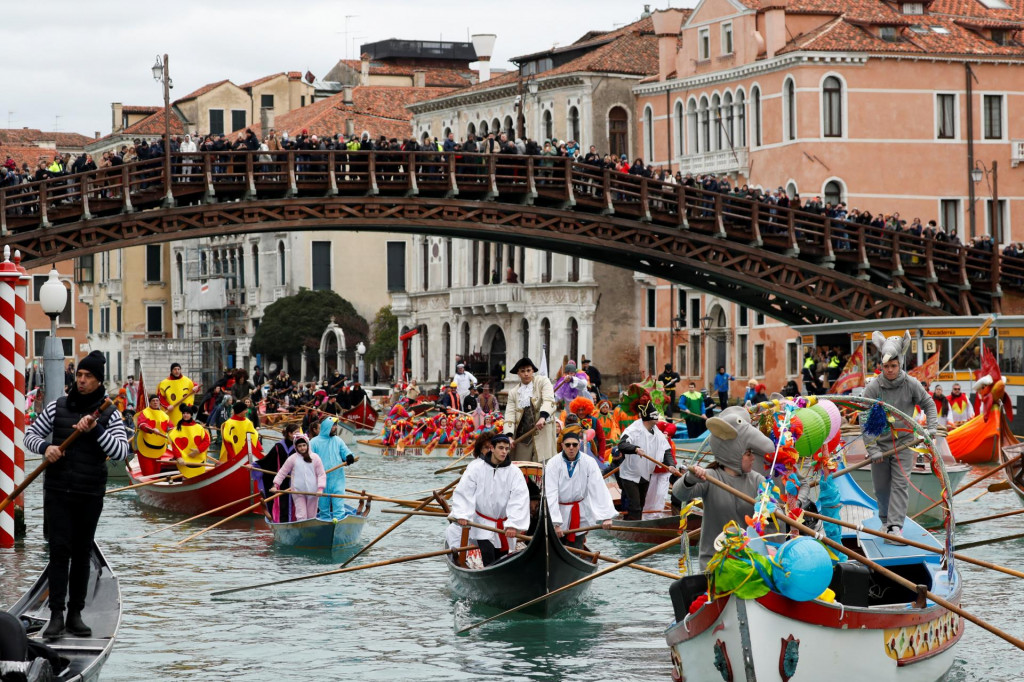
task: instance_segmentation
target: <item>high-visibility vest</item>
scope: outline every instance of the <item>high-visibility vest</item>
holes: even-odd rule
[[[828,364],[828,368],[832,369],[840,367],[840,358],[836,355],[829,357]]]

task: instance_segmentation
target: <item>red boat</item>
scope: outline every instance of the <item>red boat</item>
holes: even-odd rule
[[[372,406],[368,400],[364,398],[363,402],[350,410],[342,414],[342,424],[354,428],[358,433],[359,431],[372,432],[378,419],[378,413]]]
[[[957,461],[968,464],[979,464],[992,462],[998,459],[1001,445],[1001,425],[1005,420],[1001,409],[997,409],[988,415],[980,415],[976,416],[949,432],[946,440],[952,455]]]
[[[223,463],[196,477],[168,482],[160,482],[136,488],[139,499],[143,504],[159,509],[191,516],[201,514],[234,501],[238,503],[217,511],[214,516],[227,516],[241,511],[254,502],[247,498],[258,491],[249,470],[243,466],[248,462],[248,455],[243,453],[234,459]],[[128,467],[128,474],[132,484],[144,482],[147,478],[141,477],[137,458],[131,461]]]

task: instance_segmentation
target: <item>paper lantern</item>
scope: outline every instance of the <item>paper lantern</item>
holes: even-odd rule
[[[829,429],[829,424],[821,414],[810,408],[800,408],[793,414],[793,421],[799,420],[803,431],[795,443],[795,448],[801,457],[810,457],[824,445]]]
[[[832,441],[834,437],[838,434],[842,424],[842,416],[838,407],[831,400],[820,400],[816,406],[828,413],[831,427],[828,435],[826,441]]]
[[[776,590],[784,596],[795,601],[809,601],[815,599],[827,589],[831,581],[833,564],[828,552],[819,542],[809,537],[799,537],[784,544],[774,558],[777,565],[772,575]]]

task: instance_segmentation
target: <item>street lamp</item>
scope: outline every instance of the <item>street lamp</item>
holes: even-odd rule
[[[713,319],[709,314],[706,314],[699,319],[703,337],[707,335],[710,330]]]
[[[58,271],[54,268],[50,270],[48,280],[40,287],[38,298],[44,313],[51,318],[51,332],[45,341],[43,354],[44,362],[45,391],[44,396],[46,405],[64,395],[64,357],[63,347],[57,336],[57,319],[65,309],[69,297],[67,289],[60,280]]]
[[[162,58],[158,54],[151,70],[154,80],[162,83],[164,98],[164,116],[165,122],[163,139],[164,181],[166,192],[163,205],[168,208],[175,206],[171,186],[170,132],[169,122],[171,113],[170,108],[169,93],[172,83],[169,73],[169,56],[165,53]]]
[[[971,181],[978,185],[984,176],[988,184],[988,177],[991,172],[992,180],[989,186],[992,199],[989,214],[989,228],[997,249],[1002,241],[1002,217],[999,205],[998,190],[998,162],[993,159],[991,169],[987,168],[982,161],[977,160],[970,172]]]
[[[361,386],[365,381],[365,371],[364,356],[366,352],[366,348],[363,342],[359,342],[356,347],[356,351],[358,359],[358,379]]]

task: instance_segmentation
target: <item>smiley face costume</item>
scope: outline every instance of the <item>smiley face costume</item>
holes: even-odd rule
[[[206,459],[211,440],[208,432],[203,426],[194,421],[188,422],[182,421],[168,433],[167,453],[175,459],[181,458],[186,464],[177,463],[178,471],[186,478],[195,477],[206,472],[206,468],[202,466]],[[191,407],[185,408],[194,412],[195,408]]]
[[[139,456],[140,473],[147,476],[159,473],[160,469],[159,461],[165,454],[167,441],[164,435],[171,429],[172,423],[164,410],[147,407],[136,415],[135,419],[136,429],[133,444],[135,449]]]
[[[177,378],[170,375],[160,382],[157,389],[162,409],[167,411],[172,424],[177,424],[181,418],[180,405],[175,406],[174,410],[169,410],[170,406],[178,402],[183,396],[188,395],[180,404],[192,405],[195,399],[192,393],[195,387],[191,379],[183,375]],[[171,371],[176,367],[181,367],[175,362]]]
[[[232,417],[226,420],[222,426],[222,442],[219,460],[223,462],[235,459],[239,455],[251,452],[255,457],[263,457],[262,449],[259,442],[259,435],[254,425],[245,415],[247,408],[243,402],[234,403],[233,409],[235,412]]]

